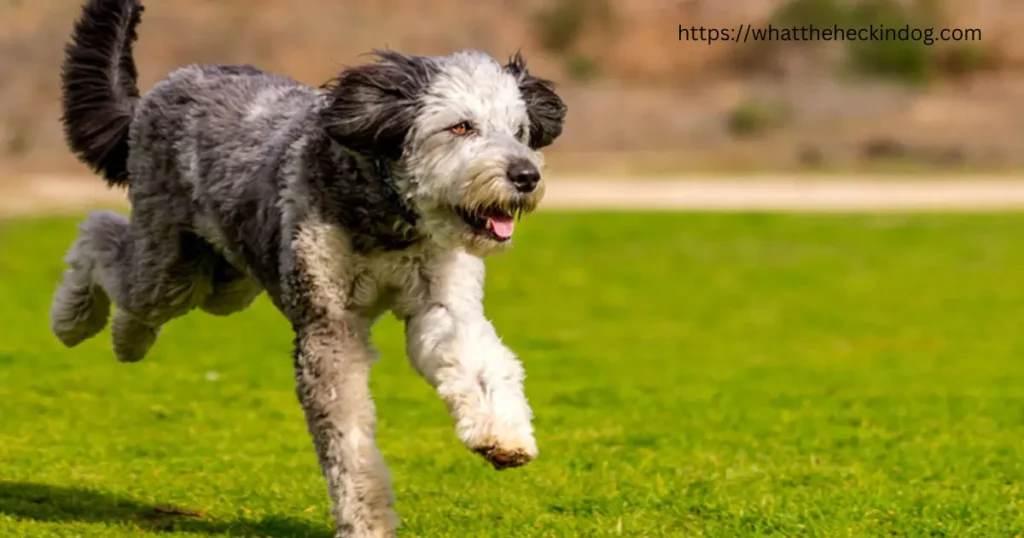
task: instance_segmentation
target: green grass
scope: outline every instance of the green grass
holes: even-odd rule
[[[498,473],[459,445],[441,403],[405,362],[398,323],[383,321],[375,337],[384,355],[372,378],[381,420],[378,440],[392,471],[405,537],[522,536],[941,536],[1014,537],[1024,526],[1024,215],[952,216],[809,216],[618,214],[540,214],[526,221],[516,250],[489,262],[487,309],[505,339],[525,361],[542,456],[526,468]],[[61,272],[60,259],[74,232],[73,220],[0,223],[0,535],[32,538],[150,536],[330,537],[326,496],[292,386],[288,327],[265,301],[235,317],[220,320],[197,312],[168,326],[148,359],[132,366],[115,363],[105,333],[75,350],[62,349],[47,330],[48,301]],[[161,514],[154,506],[202,511],[204,517]]]

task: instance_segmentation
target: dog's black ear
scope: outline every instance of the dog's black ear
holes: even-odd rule
[[[421,94],[425,91],[437,69],[430,58],[407,56],[391,51],[375,51],[378,62],[346,69],[324,87],[328,92],[328,104],[320,114],[321,121],[328,135],[337,142],[356,151],[392,158],[400,157],[403,144],[418,112]]]
[[[534,149],[539,149],[550,145],[561,135],[567,107],[555,91],[553,82],[531,75],[526,68],[525,60],[520,51],[510,58],[506,68],[517,79],[520,91],[526,103],[530,124],[529,145]]]

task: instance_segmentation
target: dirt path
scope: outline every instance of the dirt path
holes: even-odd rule
[[[618,180],[575,177],[552,178],[543,207],[547,209],[580,209],[715,210],[719,211],[742,210],[824,212],[864,211],[983,211],[1024,209],[1024,178],[1000,177],[959,177],[954,180],[938,180],[889,178],[831,177],[822,179],[768,176],[750,179],[711,179],[691,178],[648,180]],[[71,213],[97,207],[123,207],[126,203],[123,191],[109,189],[97,178],[85,177],[39,176],[34,178],[0,183],[0,215],[7,217]]]
[[[921,178],[835,176],[822,178],[773,176],[748,179],[704,179],[601,181],[568,178],[551,182],[544,207],[567,209],[640,209],[731,211],[740,210],[814,212],[873,211],[963,211],[1024,209],[1024,177],[963,176],[947,180],[932,180]]]

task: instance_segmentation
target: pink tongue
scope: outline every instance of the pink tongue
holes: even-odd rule
[[[488,227],[499,237],[506,239],[512,236],[513,234],[515,223],[512,218],[499,218],[489,217],[487,220]]]

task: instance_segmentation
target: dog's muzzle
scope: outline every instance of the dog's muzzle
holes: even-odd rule
[[[492,201],[470,206],[455,206],[455,211],[475,234],[499,242],[505,242],[512,238],[516,223],[523,215],[535,209],[541,193],[538,191],[541,179],[541,173],[537,166],[525,159],[515,159],[508,164],[504,178],[512,188],[505,194]]]

